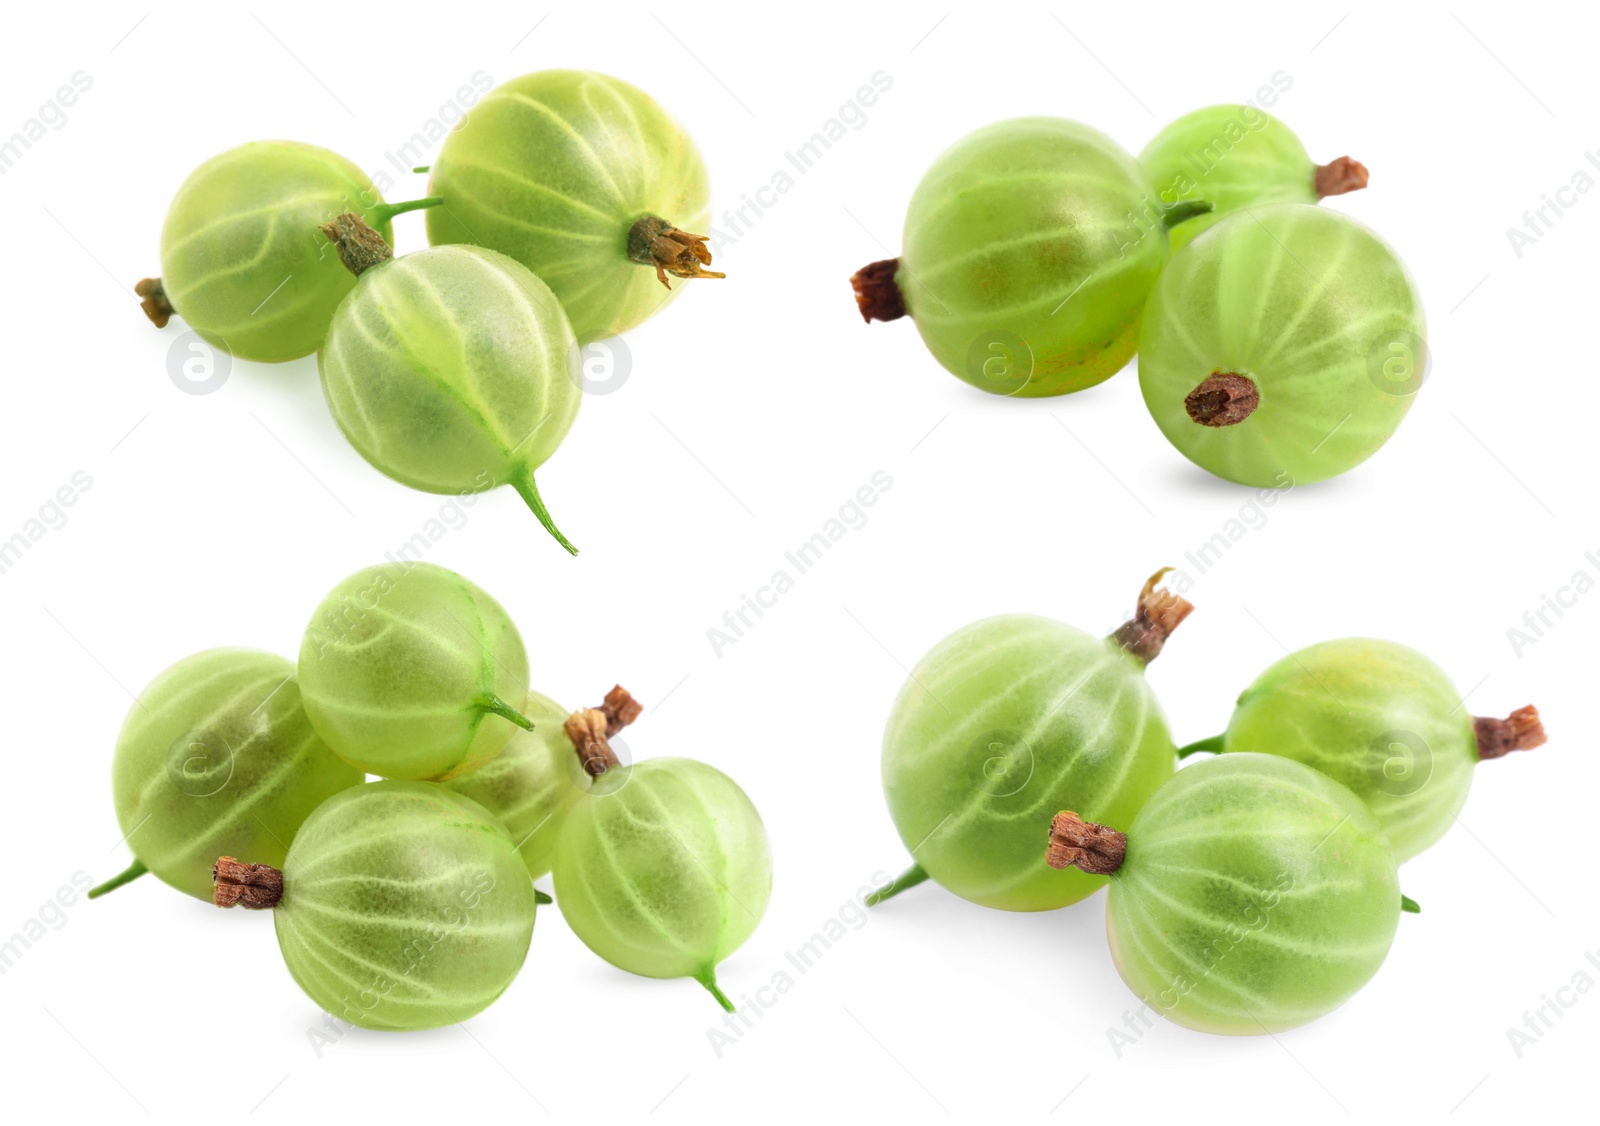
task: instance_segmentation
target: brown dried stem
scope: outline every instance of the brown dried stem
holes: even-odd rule
[[[1342,157],[1316,167],[1314,175],[1314,189],[1319,199],[1363,189],[1367,187],[1369,177],[1368,170],[1363,164],[1347,156]]]
[[[643,706],[618,684],[607,693],[601,707],[576,710],[564,723],[564,731],[572,742],[585,771],[593,777],[598,777],[610,769],[622,765],[608,741],[639,717]]]
[[[1535,706],[1529,705],[1512,712],[1506,719],[1487,717],[1475,717],[1473,721],[1480,761],[1501,757],[1513,751],[1531,750],[1544,744],[1548,739]]]
[[[628,233],[627,252],[630,260],[643,265],[653,266],[662,285],[671,289],[667,274],[682,278],[725,278],[726,274],[703,269],[712,262],[712,254],[705,244],[709,236],[692,234],[677,228],[665,220],[653,215],[646,215],[635,222]]]
[[[283,872],[268,865],[241,862],[233,857],[224,856],[219,858],[213,868],[214,902],[217,906],[227,908],[237,906],[257,910],[274,908],[280,900],[283,892]]]
[[[141,298],[141,308],[156,327],[164,328],[175,313],[174,309],[166,295],[160,278],[144,278],[134,286],[134,293]]]
[[[895,280],[899,267],[898,258],[874,262],[861,268],[850,280],[863,321],[892,321],[906,316],[908,312],[903,295]]]
[[[1110,875],[1119,870],[1125,858],[1127,843],[1125,834],[1100,824],[1084,822],[1073,811],[1062,811],[1055,816],[1050,827],[1046,863],[1055,870],[1073,867],[1092,875]]]
[[[1189,393],[1185,400],[1186,411],[1194,422],[1213,428],[1231,426],[1243,421],[1255,411],[1259,404],[1259,392],[1253,380],[1243,374],[1218,372],[1210,376]]]
[[[393,258],[393,252],[381,234],[370,226],[356,213],[346,211],[319,229],[335,246],[340,259],[349,270],[358,277],[367,270]]]
[[[1173,568],[1163,568],[1151,576],[1144,585],[1138,599],[1135,616],[1122,625],[1111,635],[1111,639],[1132,655],[1147,663],[1157,656],[1172,633],[1193,610],[1193,606],[1183,598],[1166,590],[1156,590],[1156,585]]]

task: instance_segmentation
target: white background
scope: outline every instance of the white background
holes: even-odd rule
[[[1505,234],[1600,146],[1587,11],[1525,13],[1496,6],[1075,5],[887,12],[877,5],[544,8],[456,3],[415,11],[298,5],[243,11],[33,6],[11,18],[0,76],[0,135],[9,135],[79,69],[94,87],[5,174],[7,349],[0,538],[8,537],[80,469],[94,485],[1,581],[7,725],[0,936],[24,928],[77,872],[99,881],[127,863],[109,799],[109,758],[131,692],[193,649],[235,643],[294,653],[304,620],[328,587],[417,532],[442,501],[383,479],[347,446],[324,408],[312,358],[272,368],[239,362],[220,392],[197,397],[169,380],[166,354],[182,323],[155,331],[128,290],[158,267],[158,230],[170,195],[198,162],[250,138],[289,137],[326,145],[375,170],[481,68],[496,81],[555,65],[603,70],[645,87],[690,129],[710,165],[717,213],[760,187],[880,69],[894,86],[756,225],[718,251],[727,282],[702,283],[630,337],[632,376],[614,395],[592,396],[539,483],[580,558],[560,553],[508,488],[483,498],[430,555],[490,589],[522,625],[539,689],[577,707],[620,680],[648,706],[628,741],[635,755],[693,754],[733,774],[765,814],[777,876],[766,922],[720,972],[731,995],[755,997],[798,947],[842,913],[858,923],[719,1057],[708,1035],[721,1013],[695,983],[635,979],[590,956],[551,908],[541,911],[527,968],[500,1002],[464,1026],[406,1035],[354,1031],[316,1054],[306,1033],[321,1017],[284,971],[268,916],[217,912],[147,879],[93,905],[79,899],[0,978],[6,1119],[72,1110],[88,1117],[563,1119],[969,1118],[1342,1119],[1348,1114],[1491,1121],[1590,1101],[1600,997],[1582,994],[1520,1058],[1506,1033],[1584,970],[1600,939],[1594,875],[1596,593],[1585,594],[1519,655],[1506,632],[1581,571],[1600,575],[1593,486],[1596,192],[1518,259]],[[859,921],[850,898],[906,860],[879,792],[877,743],[905,669],[947,631],[996,611],[1032,611],[1108,631],[1159,564],[1187,568],[1197,611],[1150,672],[1180,742],[1220,730],[1237,691],[1288,648],[1353,633],[1393,637],[1437,655],[1478,713],[1538,703],[1553,738],[1544,749],[1484,766],[1458,828],[1401,874],[1425,913],[1404,919],[1390,959],[1366,991],[1320,1023],[1273,1038],[1216,1039],[1162,1023],[1117,1056],[1106,1033],[1133,1005],[1103,942],[1104,897],[1036,916],[985,911],[928,885]],[[1248,98],[1280,70],[1294,81],[1275,108],[1320,160],[1350,152],[1373,170],[1370,190],[1335,201],[1399,248],[1429,307],[1433,376],[1392,444],[1352,474],[1286,494],[1204,574],[1184,560],[1252,499],[1171,450],[1143,410],[1134,371],[1065,400],[1013,401],[983,396],[938,369],[908,324],[862,325],[846,280],[859,265],[897,252],[906,199],[936,153],[973,127],[1024,113],[1082,118],[1136,151],[1167,120],[1203,104]],[[715,654],[706,633],[881,469],[894,487],[737,645]],[[420,216],[398,221],[400,250],[424,246]]]

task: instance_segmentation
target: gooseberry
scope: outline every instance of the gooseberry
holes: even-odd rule
[[[1223,755],[1179,771],[1154,794],[1123,832],[1061,812],[1049,827],[1048,865],[1108,876],[1107,929],[1114,961],[1127,986],[1149,1006],[1184,1027],[1217,1034],[1271,1034],[1315,1020],[1348,1000],[1378,971],[1392,944],[1402,907],[1395,859],[1376,821],[1354,794],[1315,770],[1274,754]]]
[[[88,893],[94,899],[150,871],[171,887],[203,900],[211,900],[210,864],[221,851],[243,852],[280,865],[300,825],[326,798],[365,781],[363,773],[338,758],[314,731],[304,710],[292,663],[276,654],[224,647],[196,653],[165,669],[137,698],[121,729],[112,765],[113,795],[118,821],[136,858],[127,870]]]
[[[1139,161],[1163,203],[1202,199],[1214,205],[1211,211],[1175,225],[1170,233],[1174,251],[1222,218],[1243,209],[1278,203],[1316,204],[1320,199],[1366,188],[1368,181],[1367,167],[1345,155],[1322,166],[1314,163],[1296,134],[1281,120],[1251,105],[1215,105],[1189,113],[1168,125],[1140,152]]]
[[[754,805],[735,781],[709,765],[683,758],[662,758],[622,766],[608,740],[639,713],[639,705],[622,689],[614,688],[602,708],[580,710],[568,718],[567,731],[593,784],[571,808],[558,838],[553,875],[556,902],[571,929],[594,953],[623,970],[653,978],[691,977],[707,989],[727,1011],[735,1009],[716,979],[716,966],[739,948],[758,926],[770,897],[772,870],[766,831]]]
[[[1152,293],[1140,335],[1139,377],[1145,403],[1164,434],[1192,462],[1229,481],[1265,487],[1312,483],[1344,472],[1373,455],[1398,428],[1424,378],[1426,359],[1422,302],[1401,260],[1376,234],[1344,215],[1310,205],[1282,205],[1243,212],[1224,220],[1175,255]]]
[[[1476,763],[1542,745],[1547,740],[1536,708],[1529,705],[1502,719],[1469,716],[1462,705],[1462,698],[1442,668],[1418,651],[1394,642],[1367,638],[1348,638],[1312,645],[1275,662],[1242,693],[1224,734],[1184,747],[1183,756],[1197,751],[1260,752],[1292,758],[1343,784],[1367,805],[1402,863],[1442,838],[1466,802]]]
[[[1053,810],[1069,805],[1095,812],[1089,816],[1126,824],[1175,769],[1175,748],[1161,708],[1143,674],[1146,666],[1193,607],[1181,598],[1155,587],[1165,570],[1151,577],[1141,591],[1135,616],[1106,639],[1044,617],[1014,614],[986,619],[961,628],[940,642],[914,668],[892,707],[883,743],[882,778],[891,816],[915,863],[909,871],[868,898],[871,906],[929,878],[968,901],[1005,910],[1032,911],[1058,908],[1085,898],[1106,882],[1096,875],[1051,870],[1038,863],[1038,826]]]
[[[461,494],[511,483],[551,535],[573,555],[578,550],[557,530],[536,488],[533,472],[553,454],[572,425],[582,398],[577,345],[558,301],[542,281],[509,257],[477,246],[436,247],[394,259],[385,241],[350,212],[323,228],[359,281],[335,313],[318,360],[325,397],[344,434],[369,463],[395,480],[427,492]]]
[[[214,867],[214,902],[219,906],[272,910],[280,949],[293,978],[315,1003],[335,1017],[372,1030],[417,1030],[457,1023],[481,1012],[507,988],[525,961],[535,921],[535,892],[511,840],[492,815],[469,799],[427,782],[380,781],[336,795],[307,818],[280,869],[223,855]]]
[[[900,257],[867,265],[851,279],[863,320],[890,321],[909,314],[934,358],[955,376],[987,392],[1028,397],[1060,395],[1098,384],[1120,370],[1134,354],[1140,313],[1170,250],[1165,228],[1210,206],[1193,200],[1165,210],[1149,198],[1144,174],[1132,157],[1104,134],[1076,122],[1052,118],[1025,118],[996,123],[971,133],[944,152],[922,178],[908,207]]]
[[[579,762],[563,724],[571,713],[537,692],[530,692],[521,711],[533,724],[532,730],[514,729],[503,750],[489,762],[444,784],[448,788],[476,801],[494,814],[507,829],[533,879],[551,871],[558,836],[567,814],[592,781]]]
[[[549,69],[513,79],[493,88],[449,133],[431,169],[430,194],[444,201],[426,223],[431,244],[474,243],[509,255],[541,277],[560,300],[579,339],[584,342],[625,332],[655,313],[683,288],[671,286],[667,274],[680,278],[724,277],[703,268],[712,262],[705,237],[684,230],[706,230],[710,219],[707,170],[691,138],[652,98],[634,86],[601,73]]]
[[[380,564],[359,571],[339,583],[317,608],[303,636],[298,665],[301,691],[311,723],[338,755],[362,770],[388,778],[438,781],[471,771],[501,753],[516,727],[531,728],[532,722],[516,708],[528,697],[528,660],[521,636],[503,608],[485,591],[453,571],[426,562]]]
[[[342,212],[355,211],[387,239],[392,239],[392,216],[438,202],[430,199],[387,205],[370,179],[354,163],[326,149],[293,141],[260,141],[239,146],[203,162],[181,185],[168,210],[161,236],[161,277],[144,279],[135,289],[149,318],[162,328],[174,312],[211,345],[241,358],[275,363],[310,354],[321,346],[337,306],[356,285],[316,230]]]

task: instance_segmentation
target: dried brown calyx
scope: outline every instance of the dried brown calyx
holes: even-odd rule
[[[1046,863],[1055,870],[1073,867],[1091,875],[1109,875],[1119,870],[1123,863],[1127,847],[1127,838],[1123,833],[1103,825],[1082,821],[1075,812],[1063,811],[1055,815],[1050,828]]]
[[[217,906],[226,908],[240,906],[249,909],[270,909],[277,905],[283,894],[283,872],[268,865],[241,862],[234,857],[224,856],[219,858],[213,868],[214,902]]]
[[[899,267],[898,258],[874,262],[860,269],[850,280],[863,321],[892,321],[906,316],[908,312],[903,295],[895,280]]]
[[[598,777],[610,769],[622,764],[608,741],[639,717],[643,706],[618,684],[607,693],[601,707],[576,710],[564,723],[564,731],[572,742],[585,771],[592,777]]]
[[[1314,175],[1314,189],[1319,199],[1367,188],[1369,175],[1365,165],[1347,156],[1343,156],[1316,167]]]
[[[1253,380],[1243,374],[1218,372],[1210,376],[1189,393],[1185,400],[1186,411],[1194,422],[1211,427],[1225,427],[1245,421],[1259,406],[1259,392]]]
[[[1156,589],[1157,584],[1173,568],[1163,568],[1151,576],[1144,585],[1139,596],[1134,617],[1124,623],[1111,635],[1111,639],[1132,655],[1147,663],[1158,655],[1169,637],[1194,608],[1188,601],[1169,591]]]
[[[393,258],[393,251],[380,233],[370,226],[356,213],[346,212],[319,228],[335,246],[340,259],[349,270],[358,277],[367,270]]]
[[[706,244],[708,236],[692,234],[677,228],[665,220],[653,215],[646,215],[635,222],[630,229],[627,240],[627,253],[630,260],[643,265],[653,266],[662,285],[671,289],[667,274],[682,278],[726,278],[724,273],[706,270],[702,267],[712,264],[712,255]]]
[[[156,327],[164,328],[175,312],[166,295],[160,278],[144,278],[134,286],[134,293],[141,298],[141,308]]]
[[[1548,740],[1536,707],[1529,705],[1512,712],[1507,718],[1475,717],[1473,721],[1480,761],[1501,757],[1513,751],[1530,750],[1544,744]]]

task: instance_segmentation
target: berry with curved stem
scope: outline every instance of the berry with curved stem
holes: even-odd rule
[[[1443,670],[1420,652],[1394,642],[1367,638],[1349,638],[1320,643],[1295,652],[1270,666],[1241,694],[1225,734],[1183,748],[1184,755],[1200,751],[1268,753],[1294,759],[1343,784],[1367,805],[1387,836],[1398,861],[1408,860],[1440,840],[1465,804],[1477,762],[1542,745],[1547,740],[1537,710],[1529,705],[1502,719],[1470,716],[1462,705],[1462,697]]]
[[[355,284],[316,233],[316,228],[342,212],[354,211],[390,240],[393,215],[438,203],[435,198],[388,205],[365,173],[344,157],[320,147],[290,141],[263,141],[238,146],[205,162],[188,177],[170,204],[161,237],[162,277],[144,279],[134,288],[147,314],[159,328],[176,312],[200,336],[219,349],[245,359],[274,362],[305,356],[320,348],[336,309]]]
[[[655,313],[684,288],[667,278],[723,278],[707,268],[712,258],[704,236],[687,232],[710,229],[709,177],[690,136],[644,91],[602,73],[549,70],[521,76],[493,88],[450,133],[431,167],[430,193],[446,201],[427,221],[431,244],[479,244],[515,258],[545,281],[561,301],[578,339],[584,342],[625,332]]]
[[[579,710],[568,719],[567,731],[594,783],[569,812],[559,837],[553,871],[556,902],[571,929],[596,954],[629,973],[658,978],[690,977],[702,984],[728,1012],[735,1008],[716,980],[716,966],[741,946],[757,927],[770,897],[772,873],[767,836],[758,812],[739,786],[715,768],[689,759],[663,758],[622,766],[608,742],[640,709],[624,690],[615,688],[602,708]]]
[[[1270,754],[1224,755],[1179,771],[1155,793],[1123,832],[1063,810],[1050,825],[1047,864],[1108,877],[1107,930],[1114,962],[1129,989],[1170,1020],[1201,1032],[1244,1035],[1278,1032],[1316,1019],[1341,1005],[1370,980],[1384,961],[1396,932],[1402,902],[1394,854],[1368,809],[1344,787],[1300,763]]]
[[[324,803],[303,825],[280,869],[224,855],[215,862],[213,899],[217,906],[272,910],[281,952],[294,979],[315,1003],[336,1018],[373,1030],[417,1030],[458,1023],[482,1011],[508,987],[525,961],[535,921],[535,891],[508,835],[491,814],[470,800],[430,783],[383,781],[353,789]]]
[[[1239,214],[1221,222],[1174,256],[1152,293],[1140,334],[1139,378],[1145,403],[1167,439],[1195,464],[1232,482],[1265,487],[1312,483],[1343,473],[1371,456],[1394,434],[1421,386],[1426,368],[1425,324],[1421,299],[1405,267],[1391,248],[1367,228],[1339,213],[1308,205],[1280,205]]]
[[[1105,883],[1085,873],[1052,871],[1038,864],[1038,824],[1065,804],[1094,812],[1085,816],[1126,823],[1174,772],[1175,749],[1161,708],[1144,677],[1145,666],[1193,607],[1156,584],[1165,572],[1158,572],[1143,586],[1134,618],[1105,639],[1040,616],[1010,615],[974,622],[945,638],[917,664],[895,702],[883,741],[882,776],[891,816],[916,865],[870,899],[876,903],[929,878],[966,900],[1000,909],[1026,911],[1055,909],[1085,898]]]
[[[1163,203],[1203,200],[1214,205],[1211,211],[1175,225],[1170,234],[1175,251],[1219,220],[1243,209],[1281,203],[1316,204],[1320,199],[1366,188],[1368,179],[1367,167],[1347,156],[1317,166],[1293,131],[1285,123],[1252,105],[1214,105],[1183,116],[1167,126],[1140,152],[1139,159]]]
[[[478,802],[496,816],[507,829],[532,877],[536,879],[551,871],[559,833],[569,811],[592,781],[575,756],[573,745],[563,726],[570,712],[537,692],[530,692],[521,711],[533,724],[532,730],[515,730],[503,750],[489,762],[444,784],[448,788]]]
[[[534,471],[554,453],[573,423],[582,397],[577,343],[555,296],[541,280],[506,256],[472,245],[437,247],[394,259],[384,239],[350,213],[323,228],[360,282],[335,314],[318,362],[326,400],[346,437],[369,463],[395,480],[428,492],[461,494],[511,483],[548,532],[572,555],[578,551],[556,528],[535,486]]]
[[[312,724],[338,755],[361,769],[388,778],[439,781],[472,771],[500,754],[517,728],[531,729],[533,722],[515,708],[528,698],[528,660],[521,636],[501,605],[465,577],[437,565],[422,563],[376,565],[359,571],[339,583],[317,608],[303,636],[298,665],[302,695]]]
[[[1119,371],[1134,354],[1139,318],[1150,290],[1170,253],[1165,228],[1210,206],[1198,201],[1164,209],[1151,198],[1139,165],[1109,137],[1077,122],[1051,118],[1026,118],[997,123],[971,133],[942,154],[923,177],[908,207],[900,258],[871,264],[851,278],[860,311],[867,322],[910,315],[934,357],[951,373],[986,392],[1027,397],[1060,395],[1095,385]]]
[[[299,826],[326,798],[364,782],[364,775],[337,757],[314,731],[302,706],[293,664],[276,654],[227,648],[202,651],[171,665],[142,691],[123,724],[111,769],[117,820],[136,859],[128,869],[89,892],[95,899],[148,872],[185,894],[210,901],[210,864],[221,851],[246,852],[280,865]]]

